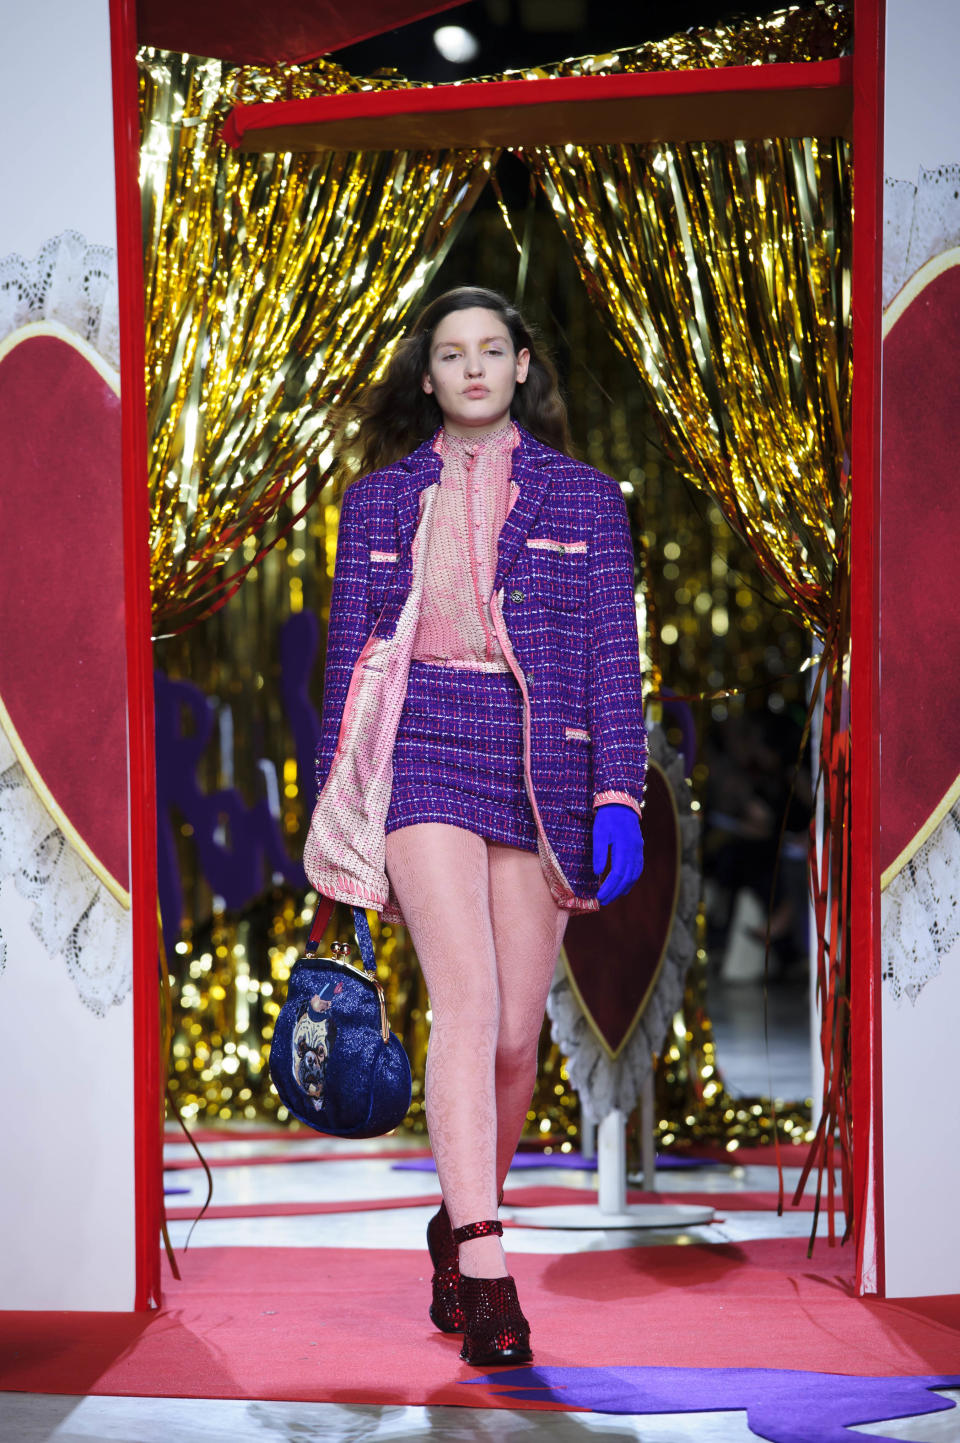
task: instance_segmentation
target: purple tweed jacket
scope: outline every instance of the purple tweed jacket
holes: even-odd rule
[[[592,868],[591,820],[594,806],[616,793],[642,807],[647,760],[634,591],[634,556],[626,509],[618,484],[590,466],[558,453],[518,426],[520,441],[513,453],[513,477],[520,491],[500,534],[494,589],[528,698],[528,780],[539,822],[572,893],[591,907],[599,884]],[[423,489],[439,480],[443,462],[430,440],[399,461],[350,485],[343,498],[328,632],[321,733],[317,757],[318,792],[323,788],[337,745],[346,698],[357,659],[368,638],[392,636],[411,587],[411,556]]]

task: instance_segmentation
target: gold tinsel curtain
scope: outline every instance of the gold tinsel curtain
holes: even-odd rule
[[[287,93],[283,72],[239,72],[217,61],[145,50],[141,57],[142,158],[141,181],[144,226],[152,576],[155,632],[176,631],[208,614],[227,599],[258,556],[238,557],[244,538],[263,537],[285,499],[301,511],[317,493],[330,469],[327,412],[375,375],[487,178],[493,152],[422,152],[239,155],[217,139],[236,85],[255,86],[262,97]],[[333,92],[361,85],[334,65],[321,62],[311,69],[312,84]]]
[[[849,648],[849,489],[845,470],[850,406],[850,157],[845,141],[809,139],[551,148],[526,152],[608,329],[652,396],[674,461],[693,481],[712,495],[790,607],[824,643],[811,710],[826,692],[819,759],[824,799],[824,842],[811,838],[810,877],[817,922],[817,966],[825,1076],[822,1117],[807,1166],[818,1168],[818,1198],[825,1175],[832,1237],[834,1146],[839,1145],[848,1233],[854,1225],[849,1090],[849,737],[844,704],[844,674]]]
[[[666,429],[673,457],[691,479],[712,494],[797,613],[825,639],[835,622],[832,591],[846,532],[847,492],[841,473],[848,421],[850,382],[849,349],[850,241],[847,152],[843,141],[766,140],[696,144],[545,148],[524,154],[544,187],[590,293],[618,346],[637,367]]]

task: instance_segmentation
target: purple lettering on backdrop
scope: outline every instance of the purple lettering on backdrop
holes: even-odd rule
[[[685,778],[691,776],[696,756],[696,729],[691,706],[684,700],[672,698],[671,689],[664,687],[661,692],[664,720],[670,719],[681,731],[681,742],[675,749],[682,755]]]
[[[304,610],[287,618],[280,632],[281,694],[287,724],[293,736],[300,786],[309,785],[312,794],[315,783],[315,757],[320,738],[320,720],[309,696],[308,687],[319,643],[320,627],[315,612]]]
[[[684,1413],[745,1410],[751,1432],[770,1443],[851,1443],[864,1435],[848,1431],[852,1426],[948,1410],[956,1405],[929,1390],[960,1388],[960,1375],[888,1376],[873,1377],[772,1369],[703,1369],[635,1366],[587,1367],[546,1366],[505,1370],[464,1381],[496,1388],[498,1397],[557,1403],[594,1412],[633,1414]],[[899,1443],[895,1433],[872,1436],[884,1443]]]
[[[207,793],[200,786],[196,772],[213,733],[217,705],[191,682],[171,680],[158,670],[155,680],[158,829],[158,883],[164,942],[169,954],[179,937],[183,902],[175,840],[175,812],[192,827],[198,866],[212,890],[232,909],[241,909],[259,896],[273,875],[298,889],[308,886],[301,862],[289,857],[278,817],[273,816],[267,794],[250,807],[234,787]],[[289,617],[280,632],[281,692],[285,716],[292,732],[300,782],[312,786],[314,754],[319,737],[319,719],[306,690],[318,645],[319,625],[314,613],[305,611]],[[184,724],[192,717],[192,731]]]

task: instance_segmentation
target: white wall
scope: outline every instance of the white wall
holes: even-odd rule
[[[886,1293],[894,1298],[960,1292],[960,1253],[953,1234],[960,1189],[960,1130],[956,1117],[956,1042],[960,1005],[960,946],[959,942],[938,959],[939,969],[912,1000],[906,995],[895,996],[888,980],[881,985],[882,1063],[883,1222]],[[912,190],[921,169],[960,163],[960,89],[956,76],[956,59],[960,49],[960,7],[955,0],[887,0],[884,178],[910,184],[885,189],[885,293],[889,300],[925,259],[950,247],[957,216],[947,209],[939,216],[930,211],[942,205],[937,189],[922,178],[916,209]],[[956,376],[944,377],[943,384],[957,386]],[[955,517],[960,530],[960,490]],[[881,519],[883,514],[883,474],[881,465]],[[888,941],[884,962],[893,955]],[[881,612],[881,656],[883,652],[883,616]],[[933,905],[949,905],[943,895]],[[960,741],[956,769],[960,773]]]
[[[108,0],[32,0],[24,5],[3,5],[0,47],[0,107],[5,142],[0,147],[0,258],[15,250],[31,258],[43,242],[67,228],[78,230],[91,243],[115,246],[115,228],[112,111]]]
[[[132,1057],[132,996],[100,1018],[84,1006],[68,977],[62,957],[50,958],[30,927],[30,906],[9,878],[0,888],[0,915],[7,952],[6,968],[0,979],[0,1086],[4,1175],[0,1196],[0,1234],[5,1240],[0,1257],[0,1308],[6,1310],[129,1310],[134,1300],[134,1253]]]
[[[0,1150],[3,1160],[0,1212],[0,1309],[132,1309],[135,1289],[133,1157],[133,1036],[131,994],[100,1017],[81,1002],[61,956],[50,957],[30,926],[30,906],[9,877],[0,879],[0,926],[6,946],[6,966],[0,974]],[[4,6],[0,47],[0,260],[14,252],[32,260],[41,244],[69,227],[95,243],[116,246],[109,17],[107,0],[30,0],[30,4]],[[127,758],[119,755],[110,789],[126,785]]]
[[[954,1239],[960,1181],[960,1140],[956,1115],[956,1033],[960,1011],[960,942],[942,961],[941,972],[927,983],[913,1005],[905,997],[896,1004],[885,994],[883,1006],[883,1084],[884,1208],[886,1291],[891,1298],[960,1293],[960,1253]]]
[[[886,43],[884,175],[915,182],[919,166],[931,167],[960,160],[960,104],[957,66],[960,35],[960,6],[956,0],[886,0]]]

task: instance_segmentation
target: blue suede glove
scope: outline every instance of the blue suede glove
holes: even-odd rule
[[[593,827],[593,866],[596,874],[601,875],[610,858],[610,870],[598,892],[598,903],[605,905],[630,889],[643,871],[643,841],[638,814],[631,808],[622,803],[605,803],[596,810]]]

